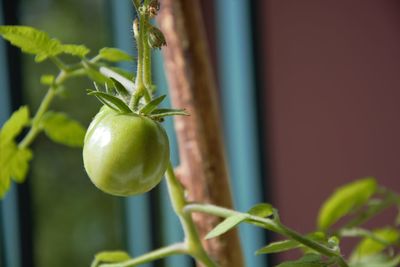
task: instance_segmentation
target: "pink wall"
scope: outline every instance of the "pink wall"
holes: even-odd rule
[[[355,0],[351,1],[281,0],[259,1],[259,10],[264,25],[260,27],[265,53],[259,57],[265,72],[264,88],[267,113],[265,119],[270,135],[269,145],[266,149],[270,154],[272,173],[268,191],[272,191],[272,202],[279,208],[284,222],[301,231],[312,231],[316,225],[314,220],[320,204],[334,188],[353,179],[369,175],[377,176],[380,183],[400,191],[400,5],[400,1]]]

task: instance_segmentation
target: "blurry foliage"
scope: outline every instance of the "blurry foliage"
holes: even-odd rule
[[[83,266],[89,264],[94,254],[99,250],[120,248],[124,247],[122,233],[122,207],[120,199],[103,194],[92,185],[84,172],[81,149],[76,149],[54,144],[42,135],[35,141],[34,148],[37,152],[33,161],[30,177],[33,201],[32,206],[35,215],[34,222],[34,254],[36,266],[45,267]],[[110,34],[106,31],[108,23],[106,15],[107,1],[77,0],[23,0],[20,6],[20,23],[30,25],[45,30],[51,35],[67,43],[83,43],[95,52],[102,47],[111,45]],[[99,103],[92,97],[88,97],[84,89],[92,87],[91,82],[84,78],[67,81],[64,101],[55,101],[52,105],[54,110],[66,112],[86,126],[99,108]],[[35,64],[30,55],[23,55],[23,74],[24,102],[36,109],[46,91],[46,87],[40,83],[39,77],[44,73],[54,74],[55,69],[50,62]],[[67,63],[69,58],[64,58]]]

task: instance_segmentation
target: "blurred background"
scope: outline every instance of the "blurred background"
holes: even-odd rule
[[[202,5],[210,51],[218,83],[225,138],[236,208],[244,211],[255,203],[268,201],[279,209],[283,222],[301,232],[315,230],[315,220],[320,204],[337,187],[352,180],[366,176],[375,176],[382,185],[400,191],[398,154],[400,150],[400,130],[398,119],[400,112],[400,3],[395,0],[376,1],[370,0],[336,1],[296,0],[203,0]],[[134,256],[181,238],[176,219],[168,206],[164,184],[144,196],[123,199],[103,194],[92,185],[84,172],[80,150],[56,145],[41,135],[34,143],[35,156],[27,183],[13,187],[1,204],[0,237],[0,265],[7,267],[89,266],[94,254],[102,250],[126,249]],[[67,43],[81,43],[96,51],[104,46],[115,46],[135,55],[131,29],[133,11],[129,0],[1,0],[0,24],[20,24],[34,26]],[[20,104],[29,104],[35,111],[47,88],[39,83],[41,74],[55,74],[55,68],[49,63],[34,64],[32,56],[24,55],[1,40],[0,50],[0,125]],[[97,100],[86,96],[84,89],[93,86],[84,78],[68,82],[64,98],[54,102],[53,109],[67,112],[87,126],[99,107]],[[254,255],[254,251],[264,245],[272,237],[250,227],[240,228],[247,266],[264,266],[278,260]],[[162,68],[162,54],[157,52],[154,59],[154,70],[159,90],[166,93],[167,87]],[[192,261],[184,257],[175,257],[146,266],[192,266]],[[166,121],[173,147],[172,152],[173,162],[178,163],[172,121]],[[383,216],[379,223],[390,222],[392,213]],[[134,64],[124,64],[124,68],[133,72]]]

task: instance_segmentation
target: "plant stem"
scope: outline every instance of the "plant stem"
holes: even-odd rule
[[[26,148],[33,142],[36,137],[40,132],[40,122],[43,116],[48,109],[52,101],[56,94],[56,87],[61,84],[70,77],[66,71],[61,70],[57,77],[55,81],[55,85],[50,87],[47,92],[42,101],[36,113],[33,118],[31,127],[28,132],[18,145],[19,148],[22,149]]]
[[[296,241],[320,253],[329,257],[335,258],[338,263],[341,267],[348,267],[347,263],[343,259],[337,252],[308,238],[303,236],[295,231],[274,220],[268,218],[264,218],[243,213],[228,209],[208,204],[189,204],[184,207],[184,211],[188,213],[195,212],[201,212],[225,218],[235,215],[244,214],[247,216],[249,221],[258,222],[265,228],[280,234],[288,238]]]
[[[126,261],[119,263],[100,264],[99,267],[131,267],[135,266],[160,259],[163,258],[174,255],[182,254],[186,254],[187,252],[186,248],[184,243],[176,243],[178,244],[173,244],[166,247],[160,248],[140,256],[131,260]]]
[[[170,163],[166,172],[166,177],[169,195],[171,200],[172,206],[180,221],[184,231],[185,237],[185,241],[187,245],[188,253],[192,256],[198,261],[208,267],[217,267],[217,265],[208,255],[205,251],[202,245],[198,234],[192,218],[190,213],[184,212],[184,209],[187,204],[186,200],[184,196],[184,190],[182,186],[176,177],[173,168]]]
[[[138,54],[137,70],[135,83],[136,87],[136,91],[132,95],[129,105],[132,109],[137,109],[140,99],[143,95],[145,97],[145,101],[148,102],[152,99],[146,88],[143,79],[144,73],[144,68],[149,64],[145,64],[145,48],[144,44],[145,44],[146,29],[147,17],[145,14],[141,14],[139,10],[138,11],[139,25],[137,26],[134,21],[134,33],[136,41]],[[152,70],[147,70],[150,71]]]
[[[142,40],[143,42],[143,67],[144,65],[143,72],[143,79],[146,90],[148,95],[151,95],[152,78],[151,73],[152,73],[151,66],[151,48],[146,38],[149,27],[148,23],[144,23],[144,31],[145,33]]]

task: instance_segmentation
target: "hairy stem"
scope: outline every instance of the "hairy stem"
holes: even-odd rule
[[[118,263],[100,264],[99,267],[131,267],[157,260],[163,258],[174,255],[182,254],[186,254],[188,252],[184,243],[176,243],[178,244],[173,244],[166,247],[160,248],[140,256],[131,260],[126,261]]]
[[[184,212],[184,209],[187,204],[186,200],[184,196],[184,190],[182,186],[176,177],[173,168],[171,164],[169,164],[166,174],[166,178],[167,182],[169,195],[171,200],[172,206],[180,221],[184,231],[188,252],[192,256],[198,261],[208,267],[217,267],[216,263],[211,259],[205,251],[202,245],[198,234],[190,213]]]
[[[144,96],[146,102],[149,102],[151,100],[151,96],[145,86],[144,81],[144,77],[145,67],[149,68],[148,64],[145,64],[145,40],[147,28],[146,27],[147,21],[148,19],[146,15],[138,12],[139,22],[138,26],[134,21],[134,33],[137,46],[138,55],[136,79],[135,82],[136,87],[136,91],[133,93],[129,104],[132,109],[137,109],[138,103],[139,105],[140,98]],[[150,69],[145,71],[151,71]]]
[[[348,267],[347,263],[344,260],[337,252],[308,238],[303,236],[295,231],[274,220],[246,214],[246,215],[250,221],[258,222],[265,228],[280,234],[288,238],[296,241],[320,253],[329,257],[335,258],[340,267]],[[188,213],[196,212],[200,212],[209,214],[225,218],[243,213],[228,209],[208,204],[189,204],[184,207],[184,211]]]

